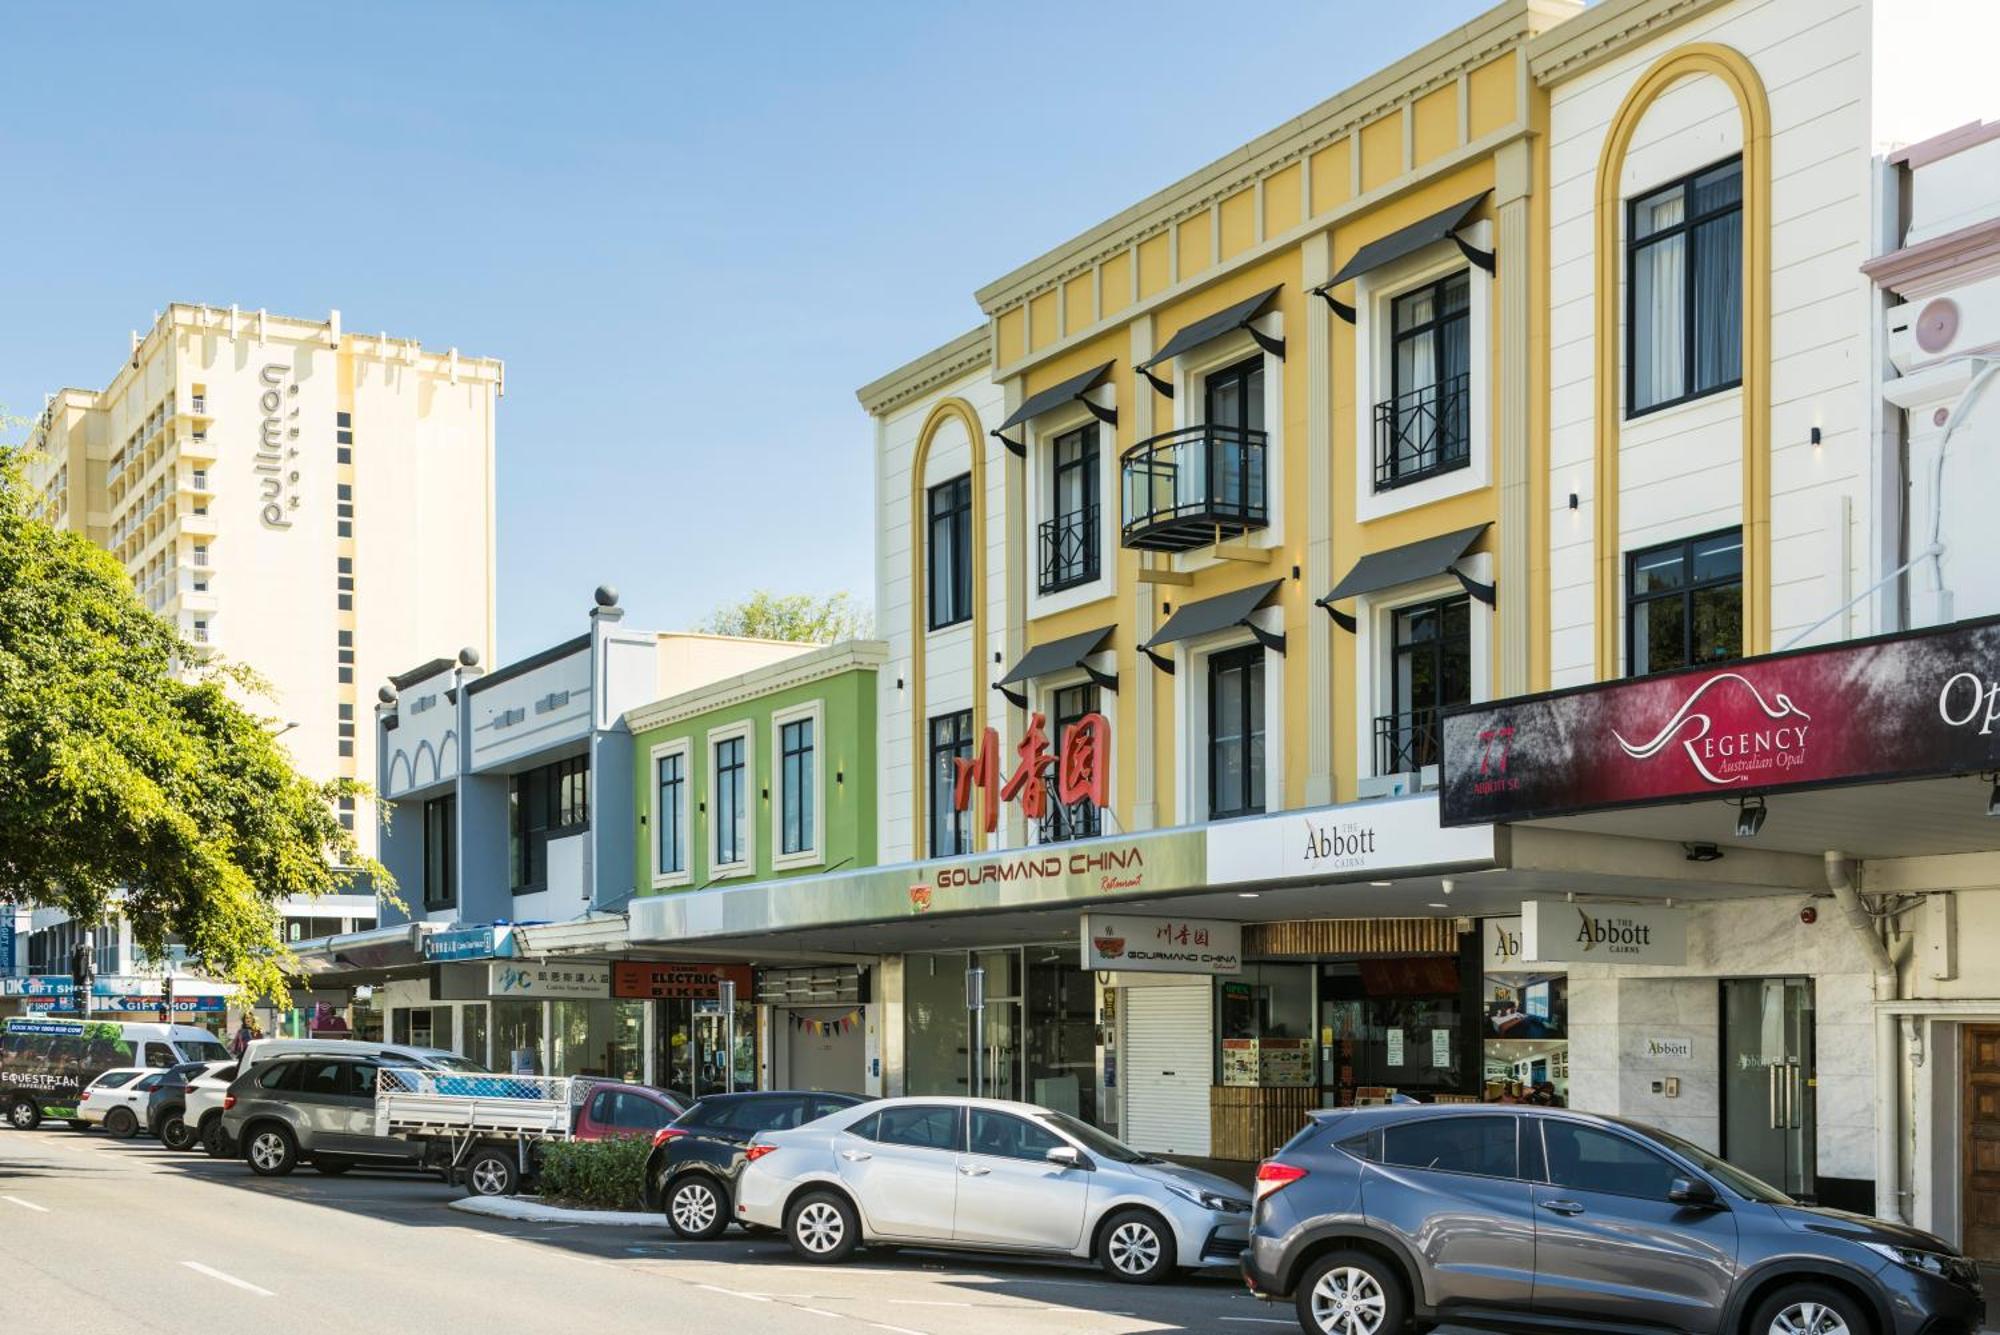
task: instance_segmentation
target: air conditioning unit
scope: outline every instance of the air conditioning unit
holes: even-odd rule
[[[1436,790],[1439,786],[1439,767],[1430,764],[1417,771],[1365,777],[1359,780],[1357,790],[1359,799],[1398,798]]]
[[[1899,372],[1906,375],[1938,363],[2000,348],[2000,277],[1993,277],[1891,308],[1885,314],[1890,360]]]

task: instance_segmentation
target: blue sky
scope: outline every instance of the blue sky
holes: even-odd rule
[[[870,426],[852,391],[977,323],[973,290],[1481,11],[1478,0],[1316,3],[931,3],[222,6],[102,5],[83,11],[56,4],[10,7],[0,21],[10,127],[0,138],[0,403],[27,414],[60,385],[101,386],[128,334],[173,299],[321,317],[337,306],[346,325],[506,359],[509,390],[499,412],[499,644],[504,660],[575,633],[597,583],[616,583],[636,625],[676,628],[755,588],[872,595]]]

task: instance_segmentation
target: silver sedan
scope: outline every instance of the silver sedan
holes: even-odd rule
[[[869,1242],[1094,1258],[1115,1280],[1156,1283],[1180,1268],[1235,1264],[1246,1244],[1251,1203],[1247,1191],[1229,1181],[1132,1150],[1104,1132],[1069,1115],[1022,1103],[947,1097],[876,1100],[789,1130],[760,1133],[749,1146],[736,1200],[738,1222],[783,1230],[798,1254],[811,1261],[839,1261]]]

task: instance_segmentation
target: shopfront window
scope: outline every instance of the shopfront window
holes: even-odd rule
[[[1520,962],[1520,919],[1489,919],[1483,925],[1485,970],[1480,1020],[1484,1041],[1484,1097],[1491,1102],[1566,1106],[1568,1101],[1568,974]]]
[[[1402,1093],[1426,1102],[1441,1096],[1466,1097],[1476,1093],[1481,1069],[1476,1053],[1467,1052],[1470,998],[1464,993],[1460,959],[1454,956],[1409,956],[1336,962],[1323,966],[1321,980],[1321,1084],[1335,1094],[1339,1106],[1384,1102]]]
[[[495,1068],[507,1074],[544,1075],[543,1052],[543,1020],[544,1004],[540,1002],[499,1001],[492,1003],[493,1055]]]
[[[552,1002],[553,1074],[564,1076],[588,1075],[630,1082],[640,1081],[643,1075],[643,1003],[635,1001],[569,1000]]]
[[[756,1004],[741,1000],[735,1004],[733,1034],[719,999],[675,999],[656,1002],[655,1082],[696,1097],[757,1088],[759,1067]],[[730,1083],[730,1065],[733,1054],[734,1084]]]
[[[969,1092],[968,1050],[970,1030],[965,988],[966,955],[954,953],[907,956],[904,983],[905,1039],[905,1093],[911,1095],[961,1095]]]
[[[1030,1102],[1095,1124],[1100,1121],[1097,1073],[1096,985],[1094,975],[1076,965],[1074,952],[1052,948],[1030,950],[1026,978],[1026,1022],[1027,1097]]]
[[[487,1006],[483,1004],[474,1004],[461,1007],[461,1044],[458,1050],[463,1057],[482,1065],[490,1065],[490,1059],[487,1046]]]
[[[1313,966],[1306,964],[1247,964],[1239,976],[1222,980],[1216,991],[1218,1048],[1215,1059],[1221,1084],[1243,1086],[1286,1086],[1314,1084],[1312,1054]]]

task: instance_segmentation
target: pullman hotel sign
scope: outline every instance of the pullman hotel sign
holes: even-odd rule
[[[1442,822],[1464,825],[1638,805],[2000,769],[2000,618],[1749,659],[1724,665],[1451,709],[1442,723]]]

